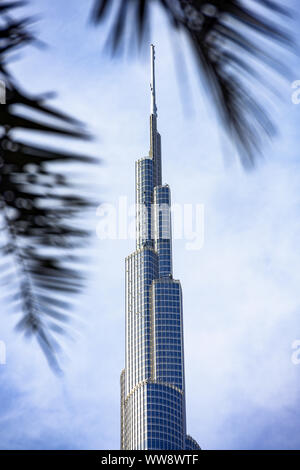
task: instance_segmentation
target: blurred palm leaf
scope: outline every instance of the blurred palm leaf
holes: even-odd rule
[[[7,13],[10,9],[23,4],[23,2],[5,2],[0,5],[0,76],[6,87],[6,104],[0,104],[0,200],[2,223],[0,230],[2,255],[1,269],[2,273],[1,284],[6,287],[4,299],[15,310],[23,315],[16,328],[28,336],[35,335],[43,350],[49,363],[55,370],[59,370],[58,352],[59,348],[55,335],[64,333],[71,299],[82,287],[84,279],[80,269],[80,260],[73,252],[73,248],[83,247],[89,230],[76,227],[76,221],[81,211],[91,208],[91,202],[87,197],[80,195],[80,189],[71,184],[66,175],[56,170],[58,161],[69,165],[73,163],[90,163],[94,160],[88,156],[28,143],[28,139],[16,138],[16,131],[34,132],[80,139],[90,139],[82,125],[75,119],[49,106],[46,102],[46,96],[32,97],[20,89],[7,70],[6,62],[9,54],[25,44],[36,41],[29,30],[30,19],[15,20],[8,17]],[[10,257],[15,261],[13,266]]]
[[[282,30],[279,22],[290,16],[287,8],[278,0],[250,0],[246,2],[240,0],[95,0],[92,19],[95,24],[104,21],[111,10],[114,17],[108,41],[113,53],[120,51],[124,43],[126,26],[132,29],[132,36],[136,35],[139,44],[145,42],[150,20],[151,4],[159,4],[166,14],[173,28],[179,31],[184,31],[189,39],[198,61],[199,69],[203,74],[225,128],[236,144],[242,162],[245,167],[252,167],[260,152],[263,137],[275,135],[276,130],[267,112],[250,93],[245,76],[259,79],[260,83],[256,84],[257,90],[261,91],[263,79],[259,78],[255,66],[251,65],[251,57],[259,60],[261,64],[267,65],[273,71],[287,73],[286,69],[268,49],[268,45],[261,44],[261,40],[270,40],[284,46],[290,46],[292,42],[288,34]]]

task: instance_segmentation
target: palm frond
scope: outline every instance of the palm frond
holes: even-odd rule
[[[8,18],[6,14],[13,7],[20,6],[24,2],[9,2],[0,4],[0,75],[6,86],[6,104],[0,105],[0,200],[1,216],[0,247],[2,255],[2,281],[6,287],[4,300],[6,305],[22,315],[16,328],[27,336],[34,335],[42,348],[51,367],[58,372],[60,368],[59,361],[59,353],[60,347],[56,336],[64,333],[73,297],[83,286],[84,278],[80,268],[82,261],[74,249],[83,248],[90,231],[77,223],[79,215],[93,206],[89,197],[80,194],[79,190],[58,167],[57,163],[62,162],[69,165],[95,163],[95,159],[85,155],[53,149],[46,142],[44,146],[28,143],[28,138],[38,132],[44,135],[61,136],[86,140],[91,139],[83,125],[76,119],[50,106],[47,102],[47,95],[34,97],[21,90],[12,76],[8,73],[6,63],[9,54],[28,43],[34,43],[35,39],[30,30],[30,19],[26,18],[19,20]],[[16,130],[26,133],[26,142],[21,138],[16,139]]]
[[[289,9],[277,0],[254,0],[246,2],[239,0],[119,0],[114,2],[110,0],[95,0],[92,19],[96,24],[104,21],[110,11],[115,15],[110,32],[109,44],[114,54],[124,45],[126,24],[130,26],[140,45],[145,39],[144,33],[150,21],[150,5],[159,4],[166,14],[172,27],[179,31],[184,31],[188,38],[198,61],[200,73],[204,75],[208,87],[224,126],[230,136],[236,143],[242,163],[246,167],[253,166],[262,148],[265,137],[276,134],[276,128],[266,110],[256,105],[258,100],[253,91],[251,97],[244,76],[244,72],[257,80],[256,89],[262,91],[262,81],[258,78],[255,66],[249,67],[248,58],[255,58],[257,63],[266,66],[272,71],[286,73],[288,67],[277,59],[276,55],[260,45],[261,39],[274,42],[286,48],[290,47],[293,42],[290,36],[282,27],[291,15]],[[119,9],[115,8],[118,3]]]

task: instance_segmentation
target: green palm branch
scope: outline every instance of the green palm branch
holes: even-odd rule
[[[81,212],[90,208],[92,203],[86,196],[80,195],[81,190],[69,181],[68,175],[57,170],[57,163],[82,164],[93,163],[93,159],[85,155],[50,148],[47,144],[43,146],[28,142],[35,131],[49,137],[62,136],[84,140],[90,139],[81,122],[51,107],[47,102],[47,96],[30,96],[19,87],[7,69],[7,61],[11,53],[27,44],[36,42],[30,31],[30,19],[15,20],[8,17],[9,10],[23,4],[23,2],[5,2],[0,5],[0,77],[6,87],[6,104],[0,104],[0,203],[1,211],[0,224],[1,250],[2,254],[1,269],[2,298],[7,306],[22,316],[16,327],[27,336],[35,336],[43,350],[49,363],[54,370],[59,371],[59,346],[58,335],[65,332],[72,296],[82,288],[84,279],[80,269],[83,260],[76,256],[74,249],[83,246],[89,233],[88,229],[76,227],[76,220]],[[16,138],[16,130],[21,131],[26,138]]]

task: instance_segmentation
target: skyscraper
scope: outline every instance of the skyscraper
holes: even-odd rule
[[[196,441],[186,434],[185,388],[183,335],[182,296],[180,281],[173,279],[172,270],[171,223],[170,208],[170,189],[168,185],[162,185],[161,158],[161,140],[157,128],[157,115],[155,81],[155,48],[151,44],[151,101],[150,124],[150,147],[149,156],[139,159],[136,164],[136,250],[126,258],[126,326],[125,367],[121,374],[121,448],[128,450],[200,449]]]

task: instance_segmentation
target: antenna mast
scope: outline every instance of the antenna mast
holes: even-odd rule
[[[151,92],[151,114],[152,114],[157,117],[156,97],[155,90],[155,49],[153,44],[152,43],[150,47],[151,57],[151,80],[150,84]]]

